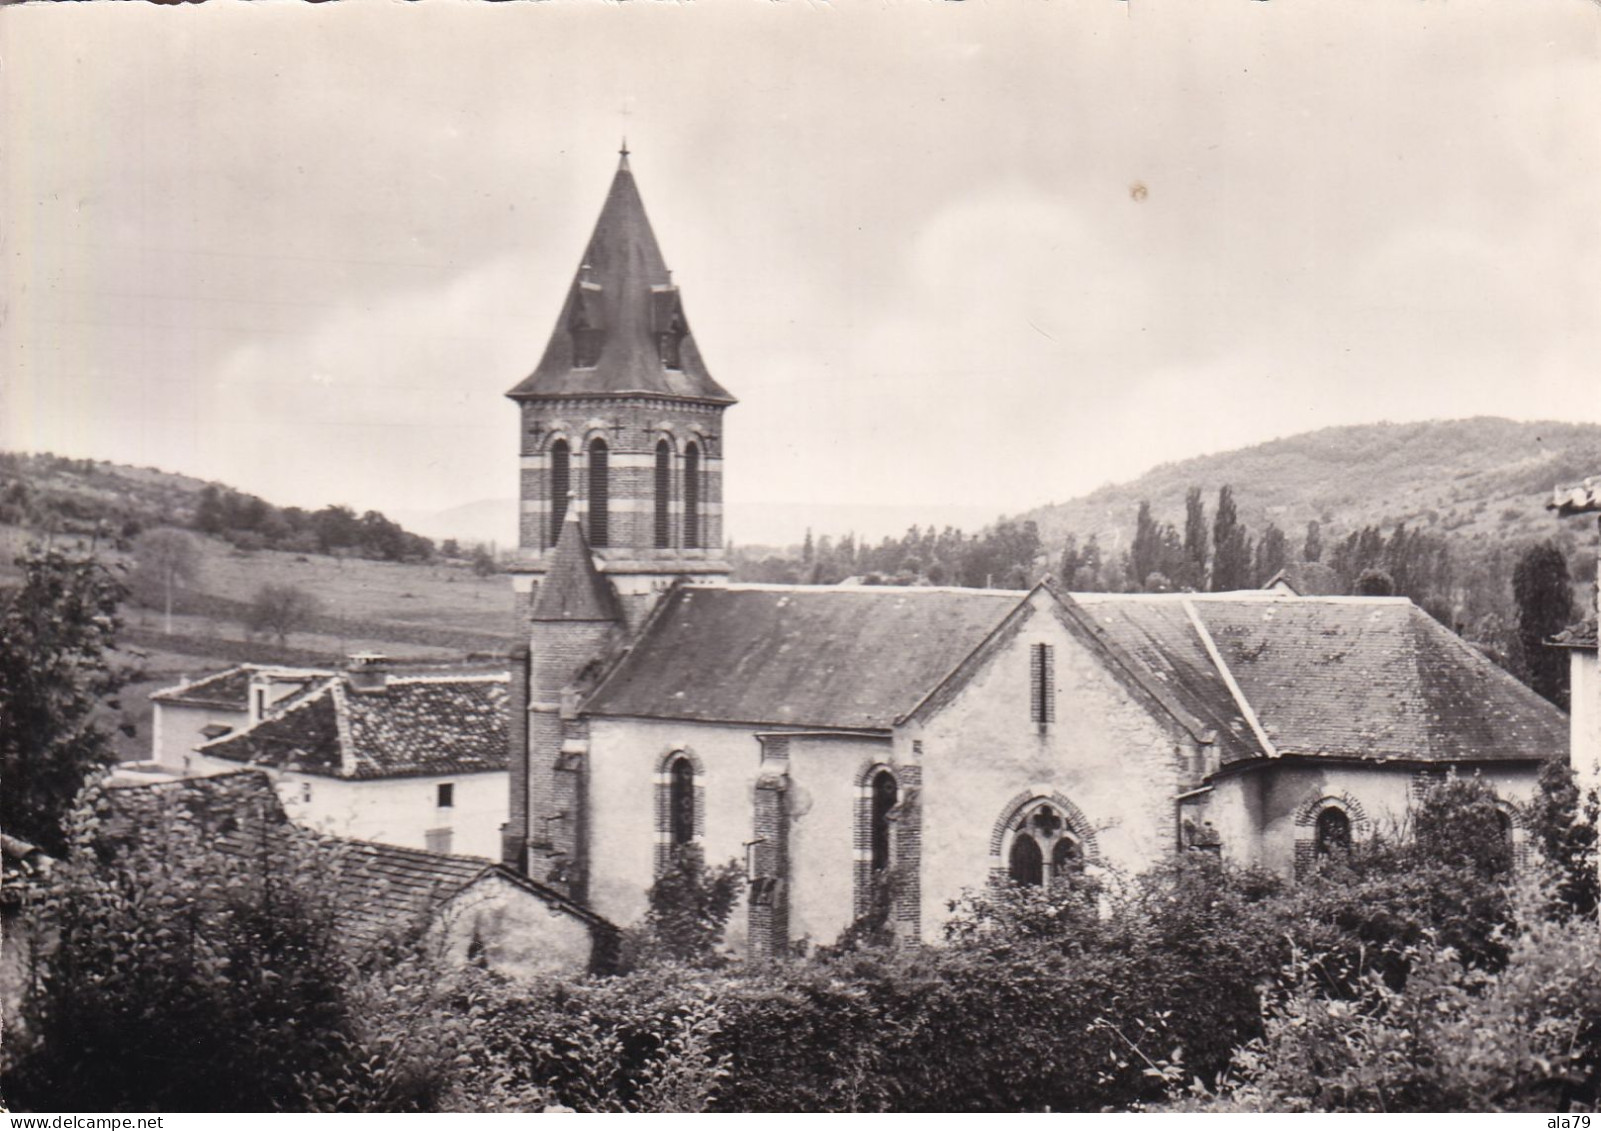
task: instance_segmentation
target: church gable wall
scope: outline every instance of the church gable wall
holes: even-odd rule
[[[1089,860],[1134,872],[1149,867],[1171,851],[1176,842],[1175,796],[1186,788],[1191,740],[1181,729],[1158,718],[1108,667],[1103,656],[1069,630],[1053,611],[1049,594],[1036,593],[1025,616],[989,645],[990,655],[961,685],[950,690],[939,709],[913,719],[897,735],[897,750],[911,746],[922,766],[922,935],[937,941],[947,902],[988,883],[1006,857],[991,854],[994,825],[1025,795],[1057,796],[1071,803],[1093,837]],[[1038,645],[1048,646],[1052,708],[1047,722],[1037,721]]]

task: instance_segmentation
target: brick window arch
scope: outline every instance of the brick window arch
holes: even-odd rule
[[[604,439],[597,437],[590,442],[588,449],[588,532],[590,545],[599,548],[609,546],[609,447]]]
[[[870,921],[875,928],[888,928],[898,936],[915,936],[921,911],[921,859],[922,827],[919,800],[921,767],[916,765],[892,765],[875,761],[862,765],[855,777],[857,795],[853,838],[854,860],[854,913],[859,921]]]
[[[697,844],[705,837],[705,816],[704,768],[698,756],[688,748],[675,746],[658,759],[655,783],[655,825],[656,839],[655,868],[658,875],[666,870],[679,850],[688,845]]]
[[[553,545],[558,540],[562,523],[565,519],[571,487],[571,449],[566,439],[557,438],[550,446],[550,519],[549,542]]]
[[[701,531],[701,452],[698,444],[691,442],[685,448],[683,466],[683,544],[685,548],[699,548],[702,542]]]
[[[992,828],[989,845],[991,878],[1000,884],[1009,881],[1030,885],[1047,885],[1058,877],[1079,872],[1100,858],[1095,830],[1081,810],[1061,793],[1038,785],[1015,796],[1004,809]]]

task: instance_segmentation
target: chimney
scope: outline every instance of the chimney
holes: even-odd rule
[[[351,654],[348,658],[347,677],[351,689],[360,692],[383,692],[387,684],[387,672],[388,659],[383,653],[369,651]]]

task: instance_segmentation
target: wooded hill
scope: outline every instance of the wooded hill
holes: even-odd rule
[[[1520,542],[1557,537],[1577,553],[1594,539],[1580,539],[1576,524],[1555,522],[1543,508],[1554,486],[1601,472],[1601,425],[1518,421],[1484,417],[1463,420],[1333,427],[1231,451],[1161,465],[1130,482],[1105,486],[1083,497],[1014,515],[1015,520],[1036,522],[1044,546],[1059,548],[1070,532],[1082,542],[1094,535],[1108,552],[1125,549],[1133,535],[1139,502],[1149,501],[1156,521],[1184,525],[1186,490],[1198,486],[1211,507],[1222,485],[1231,485],[1242,524],[1258,533],[1273,522],[1298,546],[1309,521],[1320,521],[1326,539],[1370,526],[1389,528],[1400,523],[1460,542]]]

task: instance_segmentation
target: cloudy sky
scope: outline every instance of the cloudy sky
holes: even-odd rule
[[[1137,474],[1153,464],[1339,423],[1481,415],[1601,421],[1601,6],[1591,0],[1308,3],[1186,0],[848,3],[731,1],[395,4],[44,4],[1,13],[0,446],[126,461],[220,479],[282,503],[425,511],[515,493],[515,410],[502,395],[536,363],[627,136],[642,193],[711,371],[740,398],[725,431],[732,521],[764,502],[845,502],[1014,511]]]

